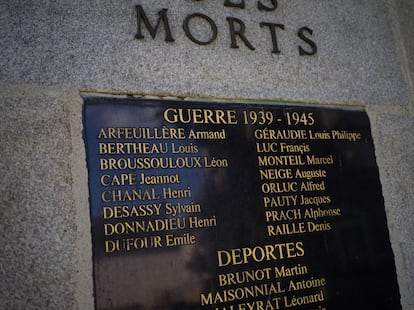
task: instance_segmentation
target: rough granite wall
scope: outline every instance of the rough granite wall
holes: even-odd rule
[[[0,232],[0,309],[93,309],[92,272],[86,164],[82,136],[82,93],[170,95],[179,97],[239,99],[364,106],[370,117],[404,310],[414,309],[414,190],[414,94],[413,90],[414,64],[414,40],[412,35],[414,6],[409,0],[328,1],[280,0],[278,9],[273,12],[258,12],[255,1],[247,1],[245,10],[223,7],[223,1],[168,1],[130,0],[118,2],[103,0],[80,1],[4,0],[0,2],[0,127],[2,146],[0,153],[1,180]],[[208,45],[198,45],[188,39],[182,28],[183,18],[193,12],[200,12],[211,17],[218,26],[217,40]],[[168,8],[168,15],[175,42],[165,43],[162,27],[154,40],[144,29],[146,37],[142,40],[134,39],[137,29],[135,6],[141,4],[152,22],[162,8]],[[246,36],[255,48],[254,52],[239,41],[239,49],[231,49],[227,17],[240,18],[246,25]],[[319,51],[313,56],[299,56],[298,45],[308,46],[296,36],[299,27],[311,27]],[[259,27],[261,21],[285,24],[285,30],[277,32],[281,54],[273,54],[269,29]],[[210,34],[200,21],[194,21],[193,32],[205,40]]]
[[[0,88],[1,111],[0,116],[2,146],[1,151],[0,225],[1,245],[0,270],[1,284],[0,309],[59,309],[62,304],[69,309],[76,304],[73,293],[76,283],[76,262],[72,253],[76,251],[76,210],[71,188],[73,182],[69,158],[72,151],[70,125],[60,92],[28,85],[18,86],[2,84]]]

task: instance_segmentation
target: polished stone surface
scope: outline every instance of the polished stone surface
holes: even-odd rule
[[[368,118],[365,112],[358,110],[312,108],[287,105],[260,105],[140,99],[115,99],[94,97],[86,99],[84,108],[85,138],[88,162],[96,305],[98,309],[117,308],[207,309],[270,300],[274,307],[289,308],[295,304],[294,299],[317,294],[319,299],[297,308],[368,309],[401,309],[394,259],[389,238],[385,211]],[[222,299],[252,286],[275,285],[275,292],[258,294],[255,298],[238,298],[226,304]],[[215,139],[196,139],[191,136],[198,132],[220,133]],[[244,271],[254,275],[254,280],[231,283],[230,279],[244,279]],[[282,274],[283,268],[301,270],[296,274]],[[202,109],[209,109],[208,119],[203,117]],[[311,283],[305,290],[297,282]],[[181,133],[175,136],[171,135],[170,130]],[[273,254],[263,254],[271,247]],[[217,110],[222,117],[215,118]],[[323,164],[313,157],[322,158]],[[181,112],[174,114],[178,106]]]

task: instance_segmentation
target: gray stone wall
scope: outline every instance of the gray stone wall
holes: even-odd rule
[[[370,116],[402,299],[403,309],[414,309],[414,202],[414,133],[414,102],[413,81],[414,73],[413,4],[408,0],[329,1],[280,1],[276,12],[259,12],[255,1],[247,1],[245,10],[223,7],[223,1],[106,1],[41,1],[3,0],[0,4],[0,90],[1,174],[0,239],[2,247],[0,258],[0,309],[93,309],[91,250],[86,164],[82,136],[82,94],[89,92],[113,95],[128,94],[236,100],[297,102],[311,104],[364,107]],[[212,17],[218,29],[217,39],[209,45],[197,45],[185,35],[182,25],[185,17],[196,11]],[[145,39],[136,40],[137,26],[135,7],[141,4],[151,21],[155,22],[160,10],[166,7],[174,42],[165,43],[163,26],[154,40],[144,28]],[[238,39],[239,49],[232,48],[227,17],[239,18],[246,24],[246,37],[256,50],[251,49]],[[310,47],[296,35],[301,26],[314,30],[310,38],[317,44],[318,52],[312,56],[299,56],[298,46]],[[285,29],[277,31],[280,54],[272,54],[272,41],[269,28],[259,26],[261,21],[283,24]],[[193,20],[192,29],[199,40],[207,40],[211,33],[202,20]]]

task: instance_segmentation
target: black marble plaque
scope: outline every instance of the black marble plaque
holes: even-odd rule
[[[87,152],[92,232],[95,299],[97,309],[218,309],[222,310],[301,309],[401,309],[393,255],[390,244],[384,207],[368,117],[364,111],[276,104],[252,104],[93,97],[84,100],[84,136]]]

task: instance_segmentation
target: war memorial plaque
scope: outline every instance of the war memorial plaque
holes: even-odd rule
[[[84,135],[87,151],[92,232],[95,297],[96,309],[217,309],[224,310],[259,309],[401,309],[400,298],[368,117],[364,111],[276,104],[269,105],[124,98],[120,99],[91,97],[84,100]]]

